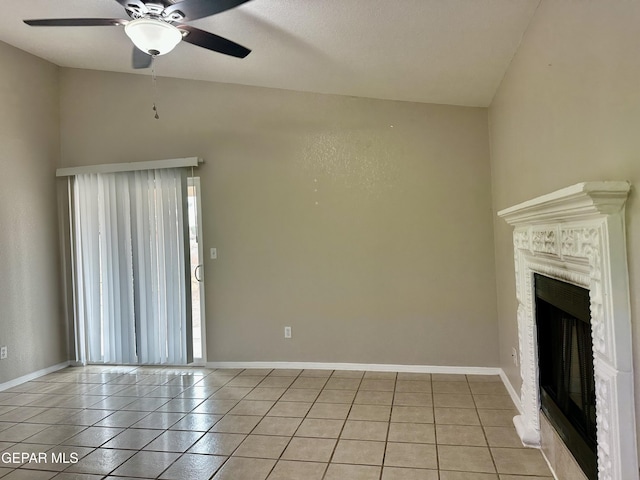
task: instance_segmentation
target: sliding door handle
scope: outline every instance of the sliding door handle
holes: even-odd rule
[[[196,280],[197,281],[201,283],[202,283],[202,278],[198,276],[199,270],[201,269],[202,265],[203,264],[198,264],[200,265],[197,265],[194,271],[194,276]]]

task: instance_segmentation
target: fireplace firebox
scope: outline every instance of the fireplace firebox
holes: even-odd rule
[[[596,397],[592,345],[591,321],[589,290],[539,274],[534,274],[536,322],[538,346],[539,378],[541,410],[549,420],[565,443],[586,475],[591,480],[597,480]]]

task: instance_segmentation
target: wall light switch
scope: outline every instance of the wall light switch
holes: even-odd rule
[[[6,359],[8,355],[8,351],[7,346],[4,346],[0,347],[0,360],[5,359]]]
[[[284,338],[291,338],[292,336],[292,331],[290,326],[285,326],[284,329]]]
[[[217,259],[217,248],[210,248],[210,259],[214,260]]]

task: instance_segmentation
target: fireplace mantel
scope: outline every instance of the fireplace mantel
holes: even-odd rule
[[[624,207],[631,185],[625,181],[602,181],[600,182],[584,182],[556,191],[499,211],[498,215],[514,227],[539,224],[549,222],[564,222],[583,219],[587,217],[620,213]]]
[[[500,211],[498,215],[514,227],[513,239],[518,309],[517,314],[521,377],[520,414],[513,420],[523,444],[536,447],[540,446],[540,413],[537,348],[533,288],[533,273],[539,273],[589,289],[596,389],[596,407],[599,480],[622,480],[638,477],[632,358],[630,307],[625,235],[625,203],[631,184],[622,181],[580,183]]]

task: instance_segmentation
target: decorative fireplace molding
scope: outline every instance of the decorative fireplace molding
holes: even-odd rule
[[[540,409],[533,273],[539,273],[590,289],[590,300],[596,397],[598,480],[620,480],[638,477],[633,381],[630,304],[625,239],[625,203],[630,187],[629,182],[587,182],[577,184],[500,211],[498,215],[515,227],[513,235],[517,301],[518,305],[517,316],[522,384],[521,391],[521,415],[514,417],[514,423],[523,444],[540,447]]]

